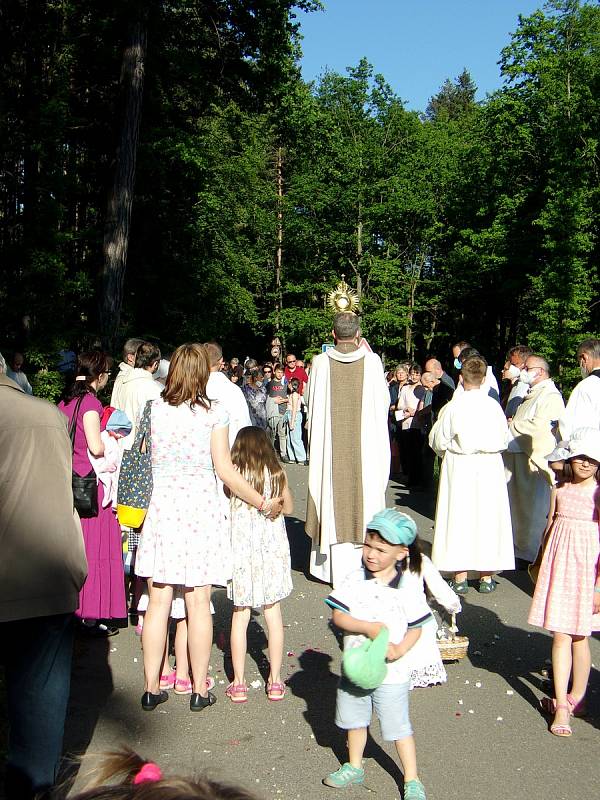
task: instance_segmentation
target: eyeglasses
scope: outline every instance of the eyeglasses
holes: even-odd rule
[[[594,466],[599,466],[599,464],[596,460],[589,458],[585,456],[577,456],[579,457],[574,457],[570,459],[572,463],[576,463],[581,465]]]

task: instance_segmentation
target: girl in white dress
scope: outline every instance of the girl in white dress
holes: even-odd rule
[[[232,578],[228,586],[228,596],[233,600],[234,608],[231,630],[231,647],[234,679],[225,692],[235,704],[247,702],[248,692],[244,677],[247,642],[247,630],[252,608],[262,607],[268,632],[268,646],[270,670],[266,688],[268,700],[279,701],[285,697],[285,685],[281,679],[284,632],[279,601],[292,592],[290,553],[283,515],[273,520],[266,518],[260,510],[233,496],[231,503],[231,520]],[[266,498],[283,496],[283,514],[290,514],[294,506],[285,474],[265,431],[257,427],[245,427],[239,431],[231,452],[233,464],[258,493]]]
[[[406,563],[399,585],[399,590],[407,592],[412,598],[419,597],[425,609],[429,610],[426,592],[432,597],[435,602],[449,613],[459,613],[461,609],[460,599],[450,587],[428,557],[420,552],[420,546],[418,536],[409,548]],[[410,688],[419,688],[446,682],[447,677],[438,646],[437,626],[434,617],[422,627],[422,635],[406,656],[411,665]]]
[[[432,560],[439,571],[455,573],[449,585],[460,595],[470,590],[466,578],[469,569],[480,573],[479,592],[486,593],[493,592],[497,585],[492,576],[495,572],[514,569],[514,555],[511,520],[504,468],[501,453],[507,447],[509,436],[507,423],[499,403],[480,390],[487,372],[487,364],[481,356],[475,355],[463,360],[460,378],[464,391],[456,394],[442,410],[430,434],[429,441],[431,447],[439,456],[443,457],[436,511]]]

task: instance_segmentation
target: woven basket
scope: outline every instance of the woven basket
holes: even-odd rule
[[[467,654],[469,642],[468,637],[458,635],[458,630],[456,624],[456,615],[452,613],[452,624],[450,630],[451,638],[442,640],[438,639],[438,647],[442,661],[453,661],[463,659]]]

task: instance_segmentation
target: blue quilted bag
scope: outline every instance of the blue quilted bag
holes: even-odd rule
[[[133,528],[138,528],[143,524],[151,499],[153,487],[151,456],[151,407],[152,401],[148,401],[145,406],[132,448],[124,451],[121,463],[117,494],[117,515],[121,525]]]

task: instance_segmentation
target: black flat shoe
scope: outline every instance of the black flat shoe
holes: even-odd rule
[[[206,697],[204,697],[199,693],[192,693],[190,700],[190,711],[201,711],[210,706],[216,704],[217,698],[209,691]]]
[[[157,695],[150,692],[145,692],[142,696],[141,701],[142,709],[148,711],[154,710],[158,705],[167,701],[168,699],[168,693],[165,691],[160,691]]]

